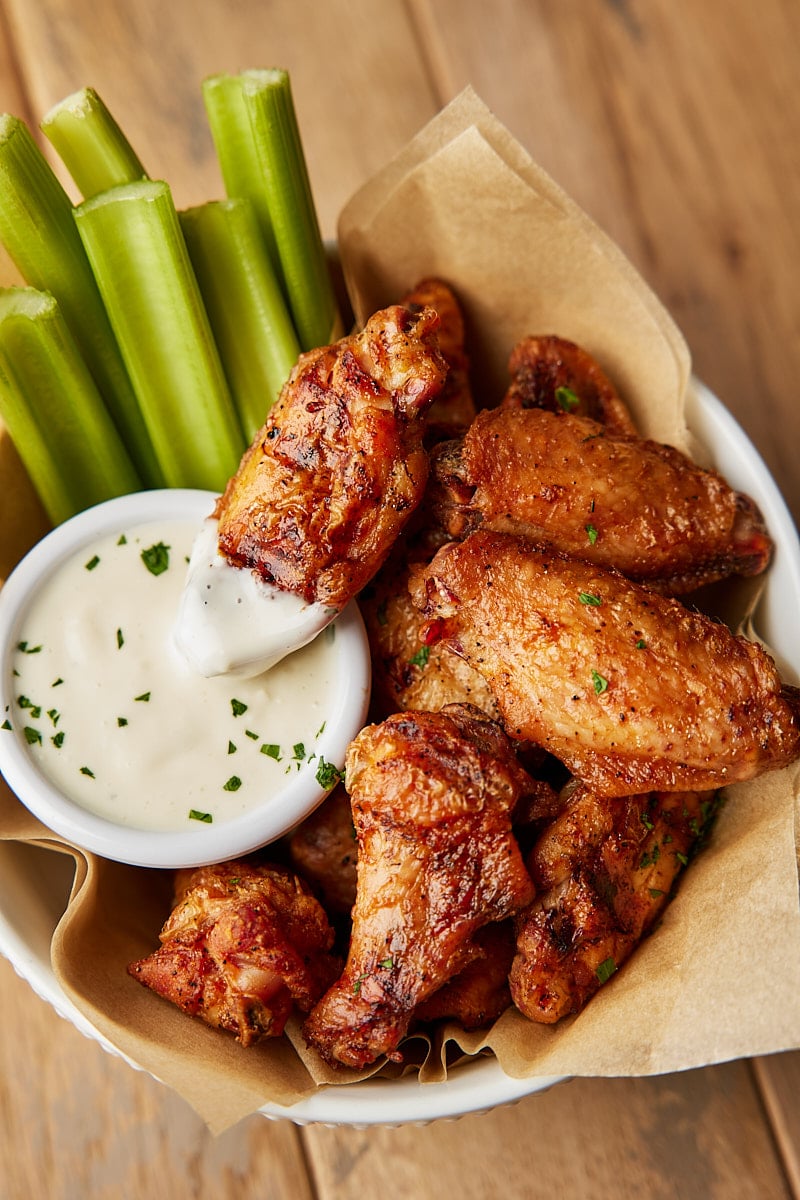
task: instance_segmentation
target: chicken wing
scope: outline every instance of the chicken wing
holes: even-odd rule
[[[511,830],[511,813],[528,781],[500,727],[469,706],[452,705],[438,713],[405,712],[362,730],[348,749],[346,771],[358,841],[358,878],[350,947],[344,971],[307,1018],[303,1028],[307,1041],[328,1061],[362,1068],[384,1054],[399,1058],[397,1049],[416,1008],[481,953],[474,934],[486,924],[506,918],[531,901],[534,892]]]
[[[301,355],[277,401],[216,506],[220,552],[235,565],[250,568],[280,588],[339,610],[358,592],[379,567],[424,492],[429,466],[422,442],[426,412],[444,384],[448,368],[436,345],[437,314],[427,307],[417,313],[398,305],[374,314],[362,332],[329,346]]]
[[[456,1020],[466,1029],[476,1029],[495,1021],[512,1003],[509,982],[509,973],[515,954],[515,941],[513,923],[509,920],[485,926],[475,934],[474,946],[480,953],[457,975],[416,1008],[414,1012],[414,1021],[427,1023],[440,1020]]]
[[[414,600],[429,619],[423,637],[432,643],[440,639],[479,670],[490,684],[510,735],[542,745],[599,794],[613,797],[650,790],[704,790],[747,779],[788,763],[800,756],[800,690],[782,684],[774,662],[761,646],[731,633],[726,626],[601,567],[561,557],[517,536],[480,532],[444,547],[412,582]]]
[[[355,900],[357,848],[356,835],[352,817],[350,799],[344,787],[340,783],[311,815],[298,826],[289,838],[288,849],[291,862],[296,870],[319,894],[327,912],[332,915],[349,915]]]
[[[705,835],[716,808],[715,792],[653,793],[605,800],[581,785],[574,791],[564,812],[549,825],[526,860],[537,889],[536,901],[516,917],[517,951],[510,973],[511,996],[517,1008],[533,1021],[551,1023],[579,1010],[625,961],[662,914],[673,893],[677,878]]]
[[[508,362],[511,382],[502,404],[514,408],[540,408],[556,412],[569,412],[594,419],[612,431],[635,436],[637,431],[630,413],[611,381],[588,352],[573,342],[558,336],[549,335],[524,337],[515,347]]]
[[[294,1004],[307,1012],[338,972],[339,963],[329,954],[334,936],[323,909],[302,881],[282,867],[239,860],[178,873],[175,906],[160,934],[161,946],[148,956],[129,965],[128,974],[190,1015],[198,1017],[211,1026],[233,1033],[243,1046],[281,1034]]]
[[[430,277],[419,282],[414,289],[403,298],[402,303],[414,313],[429,308],[434,309],[439,317],[438,338],[439,349],[448,366],[448,373],[442,391],[434,401],[427,415],[426,443],[430,445],[445,437],[453,437],[468,427],[476,412],[469,379],[469,361],[465,347],[464,319],[458,300],[449,285],[440,279]]]
[[[673,447],[608,431],[591,419],[539,409],[501,408],[480,412],[461,442],[443,443],[434,450],[429,501],[436,519],[451,537],[460,537],[477,528],[524,534],[552,545],[555,550],[602,565],[615,567],[629,577],[670,594],[681,594],[734,574],[753,575],[766,569],[773,546],[754,502],[730,488],[718,473],[700,468]]]

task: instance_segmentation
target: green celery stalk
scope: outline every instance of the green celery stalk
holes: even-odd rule
[[[164,483],[136,399],[89,264],[74,223],[72,203],[23,122],[9,114],[0,114],[0,240],[28,285],[53,294],[146,487]]]
[[[167,485],[221,490],[238,466],[244,441],[168,185],[162,181],[139,181],[114,188],[82,203],[75,209],[75,219],[102,295]]]
[[[295,111],[288,72],[276,68],[241,71],[243,96],[250,118],[256,149],[261,163],[264,188],[286,293],[301,347],[305,350],[329,343],[336,318],[336,303],[312,194]]]
[[[279,259],[264,184],[262,167],[256,147],[247,107],[244,99],[241,76],[222,73],[205,78],[202,84],[202,94],[209,124],[226,193],[229,198],[246,198],[252,203],[266,248],[274,268],[279,269]]]
[[[0,289],[0,414],[52,523],[56,524],[103,500],[140,489],[142,484],[53,296],[30,288]]]
[[[209,202],[179,213],[180,223],[246,439],[250,442],[263,423],[297,359],[300,349],[289,314],[262,240],[253,207],[247,199],[241,198]]]
[[[144,167],[116,121],[97,92],[91,88],[85,88],[68,96],[50,109],[40,123],[40,127],[58,153],[82,195],[86,199],[117,185],[148,177]]]

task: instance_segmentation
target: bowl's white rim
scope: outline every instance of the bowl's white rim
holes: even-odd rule
[[[54,786],[30,755],[19,736],[11,735],[0,740],[0,770],[12,791],[49,828],[72,843],[101,856],[135,866],[162,868],[193,867],[244,855],[287,833],[318,805],[323,796],[311,765],[293,775],[267,803],[224,823],[178,831],[154,831],[126,827],[83,809]],[[201,521],[213,511],[216,494],[196,489],[162,489],[125,495],[89,508],[51,531],[18,564],[0,591],[0,640],[4,647],[0,669],[0,710],[14,702],[10,666],[19,626],[39,585],[53,570],[102,537],[139,525],[166,519]],[[327,761],[341,764],[348,744],[365,719],[369,699],[370,671],[368,644],[362,618],[354,601],[335,620],[336,691],[316,748]]]
[[[495,1058],[488,1056],[463,1064],[443,1082],[424,1085],[413,1074],[394,1080],[375,1079],[344,1087],[324,1086],[290,1107],[268,1102],[258,1110],[268,1119],[288,1119],[299,1125],[314,1123],[360,1127],[426,1123],[435,1119],[451,1119],[516,1101],[544,1091],[569,1077],[561,1076],[510,1077]],[[784,668],[800,679],[800,631],[795,630],[793,620],[781,620],[780,597],[786,602],[800,595],[800,541],[794,521],[761,456],[733,416],[707,387],[695,381],[687,399],[687,422],[692,433],[709,449],[714,466],[724,472],[732,485],[750,494],[759,504],[778,549],[757,615],[757,630],[775,649]],[[144,1069],[107,1040],[70,1001],[59,986],[49,965],[42,963],[3,912],[0,895],[0,951],[39,995],[80,1031],[137,1069]]]

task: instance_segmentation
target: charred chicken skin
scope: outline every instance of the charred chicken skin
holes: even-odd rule
[[[588,352],[573,342],[555,335],[525,337],[515,347],[509,359],[510,385],[502,403],[507,408],[540,408],[557,413],[566,412],[588,417],[604,425],[611,431],[635,436],[637,431],[626,405],[610,380]]]
[[[704,836],[715,809],[715,792],[654,793],[607,799],[580,785],[573,793],[565,810],[545,829],[526,861],[537,889],[537,899],[516,918],[517,951],[510,973],[511,994],[516,1007],[534,1022],[551,1023],[579,1011],[624,962],[661,915],[670,899],[678,876]]]
[[[436,519],[451,537],[460,537],[477,528],[523,534],[546,542],[556,550],[604,566],[617,567],[624,575],[670,594],[681,594],[734,574],[753,575],[765,570],[773,548],[762,518],[752,500],[732,490],[717,472],[701,469],[673,447],[610,432],[592,419],[540,409],[501,408],[480,412],[461,441],[444,443],[434,450],[430,501]]]
[[[152,954],[129,965],[128,974],[188,1014],[202,1019],[206,1024],[232,1033],[243,1046],[281,1034],[294,1005],[307,1012],[337,973],[339,965],[330,953],[334,935],[323,909],[304,882],[283,867],[239,860],[178,873],[175,906],[160,934],[161,945]]]
[[[481,927],[509,916],[533,900],[533,889],[511,829],[511,812],[527,786],[527,776],[516,760],[510,743],[499,727],[470,706],[452,705],[438,713],[405,712],[362,730],[348,749],[346,772],[358,842],[357,891],[350,948],[343,973],[311,1012],[304,1025],[305,1038],[327,1061],[362,1068],[384,1055],[395,1056],[416,1008],[482,953],[474,937]]]
[[[652,790],[705,790],[748,779],[793,761],[800,753],[800,690],[782,684],[773,660],[759,645],[732,634],[726,626],[601,567],[556,555],[514,535],[479,532],[443,548],[412,582],[414,600],[429,619],[424,635],[429,642],[442,641],[482,673],[491,687],[510,735],[543,746],[600,795],[617,796]]]
[[[431,277],[421,280],[401,302],[416,314],[427,308],[435,310],[440,320],[437,332],[439,349],[448,367],[447,377],[441,392],[433,402],[427,417],[426,443],[431,444],[445,437],[452,437],[466,429],[475,415],[475,406],[469,381],[469,361],[465,346],[464,318],[458,300],[449,285],[440,279]]]
[[[235,565],[251,569],[280,588],[339,610],[359,591],[379,567],[422,496],[428,476],[428,458],[422,444],[426,412],[446,381],[447,366],[437,347],[436,330],[440,320],[430,307],[414,312],[400,305],[373,314],[362,332],[329,346],[302,354],[280,396],[216,506],[220,552]]]

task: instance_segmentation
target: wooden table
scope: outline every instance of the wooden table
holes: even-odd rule
[[[198,86],[205,75],[250,65],[289,67],[324,233],[331,237],[342,202],[464,85],[470,82],[531,153],[618,242],[671,310],[688,338],[697,372],[721,396],[759,447],[796,517],[800,516],[799,293],[796,277],[800,256],[800,8],[795,0],[582,0],[406,0],[406,4],[365,0],[169,0],[69,0],[0,0],[0,107],[36,122],[53,103],[84,84],[96,87],[135,143],[151,175],[169,179],[180,207],[221,194]],[[645,1080],[576,1080],[509,1108],[423,1128],[353,1130],[307,1127],[252,1118],[214,1140],[183,1100],[88,1042],[58,1017],[2,962],[0,966],[0,1196],[12,1198],[191,1197],[434,1197],[444,1191],[462,1197],[681,1197],[758,1198],[800,1196],[800,1052]]]

